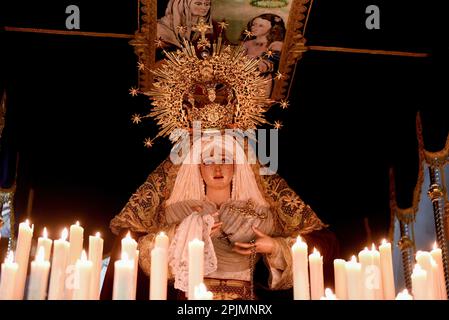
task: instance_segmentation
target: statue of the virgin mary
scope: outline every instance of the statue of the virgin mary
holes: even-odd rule
[[[331,282],[336,243],[335,237],[309,206],[304,203],[279,175],[267,173],[255,159],[255,154],[247,138],[243,139],[241,133],[267,121],[262,118],[269,100],[264,97],[265,79],[257,72],[257,61],[242,54],[244,48],[214,45],[214,52],[199,55],[188,48],[175,54],[169,54],[167,61],[155,73],[157,77],[153,91],[146,93],[151,97],[153,108],[149,115],[157,120],[161,128],[160,135],[170,135],[175,142],[174,153],[155,170],[132,196],[124,208],[109,224],[118,241],[129,231],[138,239],[139,259],[138,299],[148,299],[150,267],[150,252],[157,234],[163,230],[170,238],[169,255],[169,299],[184,299],[188,290],[188,243],[196,237],[204,242],[204,284],[214,295],[214,299],[262,299],[277,294],[292,297],[292,265],[291,248],[298,235],[308,242],[310,251],[315,247],[324,255],[326,280]],[[102,299],[109,299],[112,293],[113,261],[118,258],[118,245],[112,255],[102,292]],[[201,132],[196,134],[190,130],[201,120]]]

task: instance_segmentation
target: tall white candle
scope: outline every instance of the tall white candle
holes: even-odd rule
[[[169,245],[169,239],[165,232],[161,232],[156,236],[155,241],[155,247],[159,247],[168,251]]]
[[[323,262],[323,258],[318,250],[315,247],[312,253],[309,256],[310,279],[311,297],[312,300],[319,300],[324,294],[324,285]]]
[[[137,287],[138,263],[138,252],[137,247],[138,245],[136,241],[131,237],[131,233],[129,232],[128,232],[125,238],[122,239],[121,244],[122,248],[122,253],[126,253],[128,259],[133,261],[134,263],[134,279],[133,281],[134,287],[133,291],[135,294]]]
[[[14,255],[12,250],[6,258],[4,262],[1,266],[0,292],[0,300],[11,300],[15,299],[15,292],[14,288],[16,283],[16,278],[19,268],[18,264],[14,260]]]
[[[377,300],[384,300],[383,283],[380,252],[376,249],[376,247],[374,243],[373,243],[372,245],[371,252],[373,264],[373,271],[375,279],[375,288],[374,286],[375,298]]]
[[[73,286],[78,285],[75,283],[71,283],[72,281],[76,281],[76,262],[80,259],[83,248],[84,233],[84,229],[80,225],[79,220],[76,223],[70,226],[69,240],[70,244],[70,248],[69,259],[67,268],[66,273],[66,300],[72,300],[73,298],[74,290]]]
[[[49,289],[48,300],[63,300],[65,297],[65,280],[66,270],[68,263],[69,257],[70,245],[68,241],[66,241],[68,234],[67,228],[63,229],[60,239],[54,241],[53,254],[51,268],[50,280]]]
[[[197,286],[195,286],[194,291],[194,300],[213,300],[213,293],[207,290],[206,285],[205,287],[204,283],[201,283]]]
[[[435,299],[438,300],[442,300],[442,298],[440,294],[439,285],[440,287],[439,281],[438,266],[434,259],[432,257],[431,261],[432,277],[434,283],[435,295]]]
[[[26,222],[20,223],[19,228],[18,238],[17,242],[15,260],[18,264],[19,268],[16,276],[15,295],[15,299],[22,300],[24,296],[24,292],[27,275],[28,266],[31,246],[32,236],[33,238],[34,225],[30,225],[28,220],[24,221]]]
[[[364,296],[363,294],[362,279],[362,269],[361,264],[357,262],[357,258],[354,256],[352,256],[351,260],[346,262],[345,266],[346,270],[347,281],[348,297],[349,300],[362,300]]]
[[[411,276],[412,284],[412,292],[415,300],[428,300],[429,298],[428,290],[427,285],[428,285],[427,278],[427,273],[424,269],[423,270],[419,264],[416,264],[414,268],[413,272]]]
[[[405,289],[401,292],[399,292],[395,300],[413,300],[413,296],[410,295],[407,289]]]
[[[150,286],[150,300],[167,300],[167,290],[168,268],[168,251],[162,247],[155,246],[151,251],[151,263]]]
[[[368,300],[375,300],[375,288],[377,284],[378,287],[378,282],[376,283],[376,277],[374,268],[375,268],[373,259],[372,252],[365,247],[362,251],[359,252],[358,258],[361,265],[362,283],[363,295],[363,299]]]
[[[383,297],[387,300],[391,300],[395,299],[395,291],[396,293],[395,284],[393,267],[392,256],[391,243],[389,243],[384,239],[379,247],[380,255],[381,269],[383,292]]]
[[[48,279],[50,267],[50,262],[47,260],[45,260],[45,247],[41,246],[36,256],[35,260],[31,262],[31,268],[27,299],[30,300],[46,300],[47,291]]]
[[[69,237],[70,247],[70,253],[69,264],[71,265],[75,265],[78,260],[80,259],[83,248],[84,230],[82,226],[81,228],[79,221],[77,221],[76,224],[70,226],[70,233]]]
[[[51,253],[52,243],[53,242],[52,240],[48,238],[48,233],[46,227],[44,227],[43,233],[42,237],[40,237],[38,238],[38,242],[36,250],[36,254],[38,253],[41,247],[45,248],[44,249],[44,260],[49,261]]]
[[[135,300],[134,271],[134,261],[129,259],[126,252],[122,252],[121,260],[117,260],[114,265],[114,271],[113,294],[113,300]]]
[[[306,243],[302,241],[302,239],[299,235],[295,243],[292,247],[293,272],[294,290],[294,300],[309,300],[310,298],[309,278],[308,265],[308,247]]]
[[[445,286],[445,279],[443,266],[442,255],[442,250],[438,247],[436,242],[435,241],[433,248],[432,252],[431,250],[431,255],[435,261],[438,267],[438,281],[439,285],[438,286],[440,294],[441,299],[446,300],[448,299],[447,294]]]
[[[432,257],[430,253],[431,252],[422,251],[418,251],[416,254],[416,260],[422,269],[426,271],[427,279],[427,288],[428,298],[429,300],[433,300],[437,299],[437,292],[439,292],[439,287],[435,287],[434,274],[431,263]]]
[[[194,240],[190,241],[188,245],[188,254],[189,258],[188,265],[189,276],[188,274],[189,281],[188,286],[189,284],[188,291],[188,299],[191,300],[194,298],[194,288],[203,282],[204,272],[204,242],[195,238]]]
[[[335,259],[334,262],[334,269],[335,287],[335,291],[336,297],[340,300],[347,300],[348,297],[347,292],[347,284],[346,273],[345,264],[346,264],[345,260],[341,259]]]
[[[93,263],[92,277],[90,293],[91,295],[90,300],[98,300],[100,296],[100,280],[102,264],[103,254],[103,249],[104,241],[101,237],[98,231],[95,236],[89,236],[89,249],[88,253],[89,255],[88,259]]]
[[[93,266],[92,262],[87,259],[86,253],[83,249],[80,259],[76,262],[75,267],[75,286],[73,294],[73,300],[89,300],[91,295],[90,294],[91,283]]]

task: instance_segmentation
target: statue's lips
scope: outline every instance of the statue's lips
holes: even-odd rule
[[[222,179],[225,177],[221,176],[214,176],[214,179]]]

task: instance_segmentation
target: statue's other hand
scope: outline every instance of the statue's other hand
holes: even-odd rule
[[[251,227],[256,235],[256,239],[253,241],[248,243],[238,242],[234,243],[233,251],[245,255],[250,255],[255,247],[256,253],[271,254],[274,250],[275,246],[275,242],[273,238],[264,233],[255,227]]]

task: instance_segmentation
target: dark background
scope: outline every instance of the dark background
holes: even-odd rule
[[[415,126],[415,118],[418,111],[422,114],[426,148],[434,151],[443,148],[449,128],[447,88],[448,66],[448,46],[444,9],[436,6],[443,1],[315,0],[306,35],[309,45],[320,45],[432,53],[430,58],[415,58],[309,51],[298,64],[290,98],[291,107],[287,110],[270,112],[270,117],[282,120],[285,126],[280,132],[280,174],[336,233],[341,245],[343,259],[362,248],[367,240],[364,218],[368,218],[372,233],[372,240],[376,242],[387,235],[389,224],[388,168],[395,167],[399,206],[410,207],[417,176],[418,160]],[[142,127],[132,125],[130,115],[147,109],[149,103],[143,97],[132,98],[128,93],[129,87],[137,85],[136,58],[127,39],[114,39],[7,32],[1,31],[0,87],[8,92],[8,110],[2,150],[19,154],[16,206],[19,221],[25,219],[29,188],[35,189],[34,204],[30,217],[39,234],[45,224],[52,238],[58,238],[61,228],[80,220],[87,235],[99,230],[105,236],[105,252],[111,248],[113,237],[108,228],[110,219],[120,211],[130,196],[152,171],[168,154],[170,146],[167,140],[159,140],[152,149],[144,149],[143,140],[148,136],[154,136],[155,126],[148,122]],[[81,10],[81,31],[108,32],[131,34],[137,29],[137,1],[58,1],[57,5],[49,1],[1,1],[0,16],[3,26],[45,28],[65,30],[65,7],[75,3]],[[379,5],[381,12],[381,30],[365,29],[365,8],[371,4]]]

